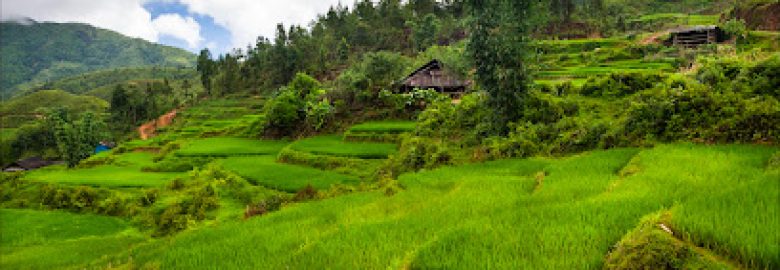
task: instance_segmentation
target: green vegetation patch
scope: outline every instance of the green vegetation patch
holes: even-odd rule
[[[416,122],[410,121],[383,121],[379,122],[369,122],[363,123],[353,126],[349,130],[349,132],[355,132],[378,133],[398,133],[409,132],[414,130],[416,126]]]
[[[95,97],[75,95],[61,90],[41,90],[26,96],[15,98],[3,103],[0,107],[0,114],[5,115],[23,115],[36,113],[37,109],[63,107],[74,113],[78,113],[88,111],[95,111],[100,112],[105,111],[108,107],[108,103],[101,99]]]
[[[309,185],[317,189],[326,189],[335,184],[352,184],[360,182],[359,178],[338,173],[290,164],[277,163],[274,156],[257,156],[255,157],[230,157],[220,162],[224,168],[235,172],[253,183],[289,192],[295,192]]]
[[[308,138],[297,141],[289,146],[293,149],[299,151],[307,152],[320,155],[325,155],[357,158],[370,159],[382,159],[386,158],[397,151],[397,145],[390,143],[351,142],[345,142],[340,135],[327,135]]]
[[[3,255],[0,261],[0,269],[58,269],[76,266],[99,259],[105,256],[125,251],[137,243],[143,240],[142,236],[125,221],[117,218],[84,214],[74,214],[62,212],[8,209],[0,209],[0,220],[2,220],[2,238],[0,238],[0,251]]]
[[[290,142],[285,141],[271,140],[263,140],[243,138],[215,137],[192,141],[174,154],[181,156],[207,156],[220,157],[235,156],[258,155],[271,155],[277,153]]]
[[[129,153],[118,156],[110,165],[97,166],[92,168],[74,169],[68,169],[63,166],[53,166],[33,171],[24,176],[25,180],[53,183],[79,185],[85,185],[107,187],[155,187],[163,185],[181,173],[153,172],[142,172],[141,168],[152,164],[152,154],[146,153]]]
[[[709,197],[716,191],[738,190],[740,183],[761,182],[765,177],[766,161],[777,148],[745,145],[710,146],[678,144],[640,151],[636,149],[617,149],[587,153],[563,159],[502,160],[402,175],[398,181],[405,189],[390,197],[380,192],[357,193],[316,202],[290,205],[280,211],[261,217],[182,235],[172,242],[162,243],[159,249],[137,249],[133,253],[139,264],[158,265],[162,268],[315,268],[326,263],[329,267],[349,269],[360,268],[477,269],[486,267],[500,269],[546,269],[603,268],[608,252],[646,216],[677,205],[696,204],[695,200]],[[776,198],[770,193],[753,198],[768,211],[755,211],[755,219],[739,219],[746,228],[761,226],[766,220],[776,218]],[[772,244],[778,233],[771,224],[765,232],[766,242],[756,242],[757,248],[772,254]],[[714,236],[709,247],[718,255],[724,255],[721,249],[736,252],[751,243],[730,247]],[[773,268],[773,258],[750,257],[761,268]],[[688,231],[667,223],[675,233],[707,236],[707,231]],[[727,200],[722,204],[712,203],[713,211],[728,211],[735,207]],[[638,168],[634,174],[621,176],[617,174],[630,162]],[[732,225],[710,227],[720,235],[726,235],[734,229]],[[242,258],[228,262],[209,259],[222,257]],[[150,256],[152,250],[167,250],[161,255]],[[693,210],[689,215],[698,216]]]

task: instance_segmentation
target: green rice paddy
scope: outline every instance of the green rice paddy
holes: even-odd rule
[[[0,268],[5,269],[78,269],[80,265],[128,250],[136,244],[146,240],[143,236],[123,220],[111,217],[48,211],[8,209],[0,209],[0,223],[2,230],[2,237],[0,237]]]
[[[220,157],[250,155],[264,155],[275,154],[290,142],[284,141],[278,141],[262,140],[243,138],[215,137],[191,141],[176,152],[176,155],[183,156],[205,156]]]
[[[316,202],[293,205],[264,217],[184,234],[158,248],[167,251],[148,262],[166,269],[211,268],[230,269],[253,268],[280,268],[303,269],[326,265],[335,269],[414,268],[477,269],[486,268],[517,269],[599,269],[611,248],[645,216],[666,209],[674,209],[672,230],[715,251],[721,260],[732,260],[740,264],[769,269],[778,266],[776,243],[780,242],[780,232],[776,231],[778,175],[765,171],[766,160],[777,148],[745,145],[708,146],[679,144],[661,146],[651,149],[619,149],[592,152],[562,159],[505,160],[442,169],[401,176],[400,183],[407,188],[392,197],[376,192],[354,194]],[[702,203],[717,195],[733,198],[709,204]],[[140,258],[152,258],[146,249],[132,251]],[[721,212],[738,220],[724,222]],[[735,241],[744,236],[747,241]],[[212,260],[228,257],[232,260]]]
[[[152,154],[148,153],[139,152],[137,153],[127,153],[119,156],[112,164],[88,168],[81,168],[67,169],[62,165],[52,166],[30,172],[23,177],[27,180],[51,183],[75,185],[84,185],[106,187],[157,187],[163,185],[182,173],[171,173],[145,172],[141,171],[141,167],[152,164]]]
[[[284,191],[295,192],[309,185],[317,189],[326,189],[335,184],[354,184],[360,182],[360,178],[340,174],[333,172],[295,165],[277,163],[274,156],[259,156],[255,157],[230,157],[220,162],[227,169],[235,172],[253,183]]]
[[[397,148],[396,144],[390,143],[356,142],[348,142],[343,140],[342,136],[336,135],[326,135],[308,138],[294,142],[290,146],[293,150],[311,153],[313,154],[344,157],[368,159],[383,159],[396,152]]]
[[[359,132],[382,133],[400,133],[412,131],[416,128],[416,122],[410,121],[378,121],[376,122],[367,122],[352,126],[348,131],[351,132]]]

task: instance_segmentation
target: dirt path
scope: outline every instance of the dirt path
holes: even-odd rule
[[[653,43],[655,43],[658,38],[669,33],[669,31],[663,31],[661,32],[657,32],[643,39],[640,43],[642,45],[647,45]]]
[[[145,140],[155,136],[156,134],[156,129],[159,128],[165,127],[171,124],[173,119],[176,115],[179,109],[173,109],[173,110],[161,116],[154,120],[148,122],[142,125],[137,129],[142,140]]]

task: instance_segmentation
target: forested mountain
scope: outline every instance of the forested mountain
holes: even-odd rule
[[[151,43],[141,39],[127,37],[115,32],[80,23],[55,23],[27,21],[23,23],[17,22],[0,22],[0,47],[2,80],[0,80],[0,94],[7,98],[21,88],[33,88],[58,79],[100,69],[124,67],[154,66],[185,67],[193,66],[195,56],[182,49]]]

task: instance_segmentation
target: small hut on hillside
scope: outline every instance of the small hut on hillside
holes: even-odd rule
[[[406,77],[398,82],[398,91],[401,93],[406,93],[416,89],[433,89],[441,93],[448,94],[454,99],[459,99],[463,94],[468,86],[468,82],[464,81],[452,72],[444,68],[443,64],[438,60],[434,59],[416,70]]]
[[[670,46],[696,47],[702,45],[719,43],[726,40],[726,35],[724,31],[717,26],[697,26],[693,27],[681,28],[671,31],[669,40],[665,43]]]
[[[32,170],[51,165],[63,163],[60,161],[51,161],[45,160],[40,157],[30,157],[30,158],[18,160],[15,162],[5,167],[2,171],[8,172],[12,172]]]

